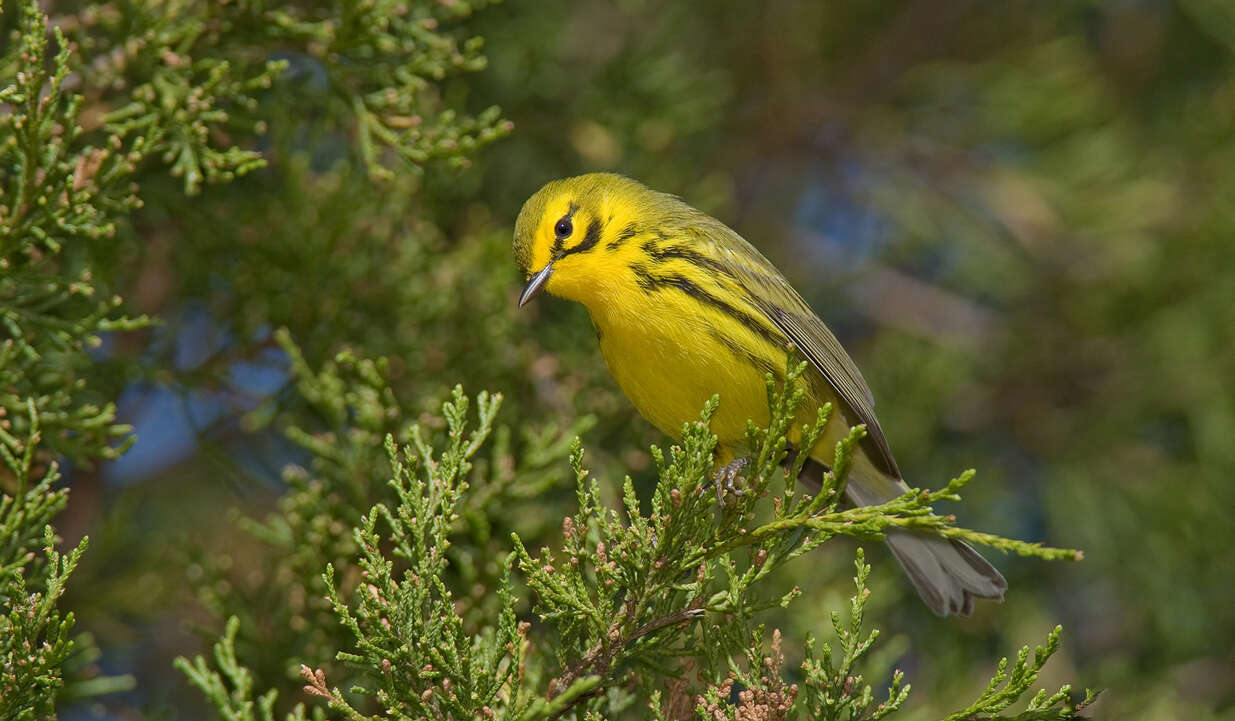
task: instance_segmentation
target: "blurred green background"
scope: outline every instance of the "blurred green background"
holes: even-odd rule
[[[947,710],[981,688],[995,659],[1063,624],[1066,642],[1043,685],[1069,680],[1104,690],[1094,718],[1235,718],[1235,567],[1230,548],[1235,489],[1235,8],[1228,0],[1113,0],[1109,2],[811,1],[507,0],[460,22],[485,40],[486,69],[442,82],[442,103],[475,111],[498,104],[514,132],[470,157],[470,168],[432,166],[382,181],[369,178],[349,130],[332,125],[333,71],[312,57],[271,49],[290,69],[258,110],[269,126],[260,146],[270,167],[186,200],[177,181],[152,174],[141,183],[144,203],[112,247],[118,288],[132,309],[162,318],[160,328],[108,338],[102,358],[135,361],[137,370],[115,378],[122,419],[135,425],[138,441],[120,461],[76,472],[61,535],[93,539],[65,603],[102,644],[104,671],[137,675],[138,691],[75,712],[128,718],[144,707],[170,718],[206,717],[199,698],[169,666],[171,657],[203,648],[196,627],[219,628],[192,593],[199,553],[226,553],[241,577],[257,553],[225,519],[234,507],[259,517],[278,501],[281,466],[306,459],[276,431],[282,417],[309,417],[289,386],[286,357],[271,340],[272,329],[286,326],[314,368],[344,348],[391,359],[391,379],[416,413],[434,410],[454,383],[506,394],[506,423],[568,427],[581,415],[595,418],[583,437],[593,474],[617,481],[628,471],[646,488],[652,477],[647,445],[665,440],[638,418],[606,374],[584,309],[553,299],[516,313],[520,283],[508,246],[521,202],[550,178],[597,170],[615,170],[682,197],[733,226],[778,265],[848,347],[875,392],[883,424],[910,483],[936,488],[967,467],[980,471],[964,502],[951,508],[968,527],[1085,551],[1082,564],[1052,564],[988,554],[1012,585],[1005,605],[983,606],[972,620],[935,619],[917,600],[882,547],[873,545],[875,623],[884,629],[888,657],[914,686],[909,719]],[[852,557],[839,542],[796,564],[783,582],[806,590],[791,615],[766,617],[792,640],[822,630],[850,587]],[[534,547],[553,538],[574,495],[563,463],[561,483],[504,519]]]

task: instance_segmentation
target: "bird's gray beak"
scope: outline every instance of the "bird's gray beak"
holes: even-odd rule
[[[518,303],[518,307],[522,307],[529,302],[543,291],[552,272],[553,268],[552,263],[549,263],[541,270],[532,276],[520,297]]]

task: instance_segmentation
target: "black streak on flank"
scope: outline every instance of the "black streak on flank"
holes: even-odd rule
[[[783,383],[783,371],[779,370],[766,360],[755,355],[732,339],[713,329],[710,334],[714,341],[725,347],[737,359],[757,369],[761,375],[771,374],[774,378]]]
[[[631,265],[631,271],[635,274],[637,283],[646,293],[650,293],[656,289],[656,285],[655,280],[646,266],[640,263],[635,263]]]
[[[577,245],[563,252],[562,256],[578,253],[585,252],[593,248],[600,240],[602,225],[599,219],[593,219],[589,225],[583,240]]]
[[[696,266],[703,270],[709,270],[726,276],[736,281],[739,280],[734,272],[729,267],[690,248],[682,245],[675,245],[664,247],[657,247],[653,241],[649,241],[643,244],[643,249],[654,261],[663,262],[670,259],[678,259]]]
[[[623,244],[635,236],[639,233],[639,229],[633,222],[624,227],[614,239],[609,242],[606,246],[609,251],[615,251]]]
[[[638,283],[645,291],[650,293],[670,288],[678,290],[695,299],[727,315],[770,344],[780,347],[786,343],[786,337],[777,330],[750,314],[713,295],[684,277],[674,274],[660,276],[652,275],[646,267],[641,264],[635,264],[631,266]]]

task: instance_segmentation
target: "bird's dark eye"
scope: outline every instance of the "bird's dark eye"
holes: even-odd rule
[[[568,237],[573,233],[573,228],[570,218],[564,217],[555,224],[555,232],[557,237],[563,239]]]

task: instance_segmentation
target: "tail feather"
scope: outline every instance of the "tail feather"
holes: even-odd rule
[[[1007,587],[1006,581],[1000,573],[967,544],[959,541],[901,531],[892,531],[887,534],[886,542],[893,554],[902,566],[924,602],[936,615],[945,616],[952,613],[967,617],[972,614],[975,598],[1002,600]]]
[[[975,598],[1002,601],[1008,585],[1001,573],[967,544],[961,541],[904,530],[894,530],[887,533],[886,542],[926,605],[937,615],[946,616],[952,613],[967,617],[972,614]],[[872,468],[859,470],[855,468],[850,474],[845,493],[855,505],[874,505],[891,499],[909,489],[902,480],[887,477]],[[818,492],[825,467],[811,458],[798,481]]]

